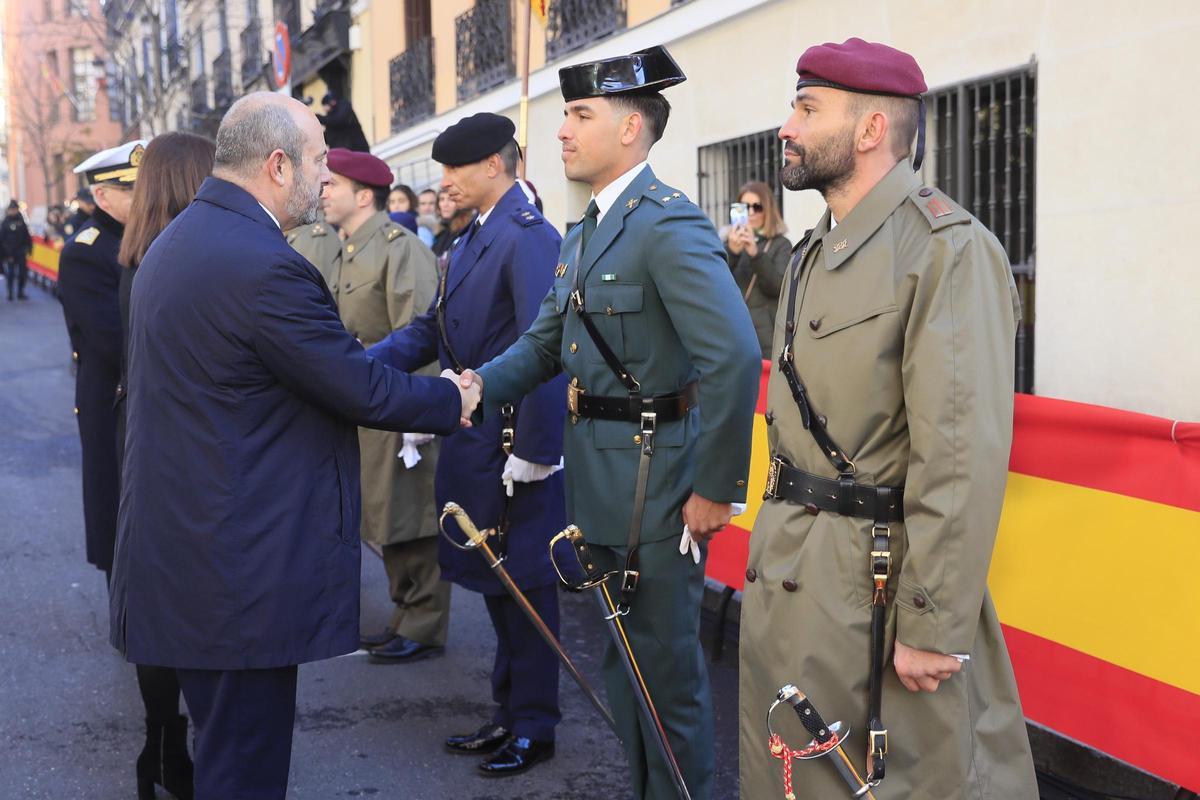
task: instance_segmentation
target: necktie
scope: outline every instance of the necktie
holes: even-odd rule
[[[581,242],[581,253],[586,251],[588,243],[597,226],[599,210],[594,198],[587,208],[583,222],[583,226]]]

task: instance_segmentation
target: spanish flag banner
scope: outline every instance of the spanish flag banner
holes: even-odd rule
[[[1027,719],[1192,791],[1200,791],[1200,762],[1188,732],[1200,718],[1200,587],[1193,553],[1200,542],[1200,425],[1037,396],[1017,395],[1008,485],[989,581],[1015,670]],[[761,500],[768,459],[764,414],[769,363],[765,363],[754,436],[749,508],[709,545],[708,576],[737,590],[743,587],[750,531]]]
[[[548,8],[549,0],[530,0],[533,12],[543,26],[547,25],[548,21]]]

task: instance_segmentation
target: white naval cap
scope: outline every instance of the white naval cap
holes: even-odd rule
[[[106,183],[132,184],[136,180],[138,168],[141,162],[147,144],[147,140],[136,140],[98,152],[87,159],[74,168],[74,174],[84,174],[89,184]]]

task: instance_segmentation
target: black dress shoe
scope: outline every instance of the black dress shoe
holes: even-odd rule
[[[500,777],[518,774],[526,771],[539,762],[553,758],[555,751],[554,742],[539,742],[523,737],[514,736],[509,739],[503,748],[480,764],[479,769],[487,776]]]
[[[398,634],[394,631],[386,628],[374,634],[360,634],[360,647],[367,650],[380,647],[394,640]]]
[[[444,654],[444,647],[428,645],[413,641],[401,636],[397,636],[389,642],[381,646],[369,650],[369,660],[373,663],[383,664],[406,663],[417,661]]]
[[[476,731],[466,734],[449,736],[445,741],[446,749],[454,753],[473,755],[478,755],[492,753],[507,743],[511,735],[509,731],[502,726],[493,724],[486,724]]]

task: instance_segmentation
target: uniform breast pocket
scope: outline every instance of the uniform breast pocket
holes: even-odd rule
[[[604,340],[618,358],[624,362],[633,362],[645,359],[648,352],[648,345],[644,319],[641,313],[643,309],[643,288],[642,284],[622,283],[607,283],[586,288],[585,308]],[[596,363],[604,363],[598,349],[590,346],[588,353],[590,360]]]
[[[838,359],[868,358],[874,360],[890,352],[894,344],[899,341],[897,325],[897,307],[892,303],[854,312],[832,312],[809,319],[802,319],[800,323],[807,330],[814,347],[820,350],[836,351]]]

